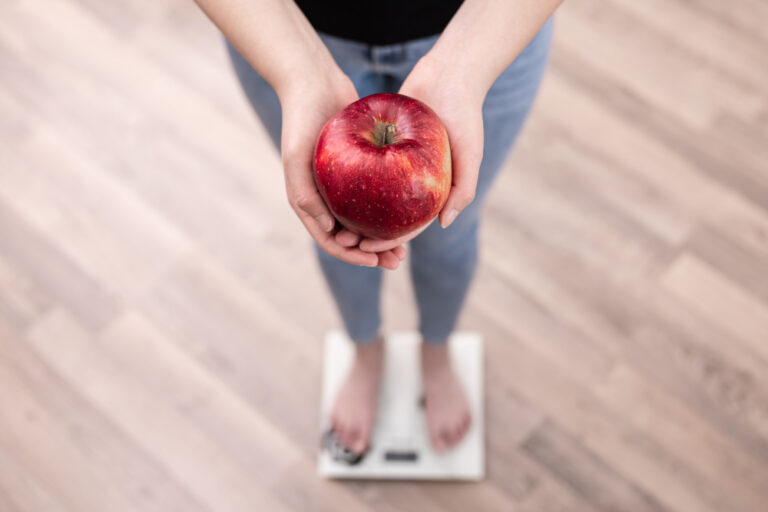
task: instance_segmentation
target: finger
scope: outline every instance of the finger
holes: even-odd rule
[[[286,165],[286,185],[291,205],[309,233],[324,251],[337,258],[352,264],[375,267],[378,263],[378,256],[373,253],[368,253],[354,247],[345,247],[339,244],[331,233],[335,225],[335,221],[314,185],[310,174],[301,172],[301,167],[291,166],[289,161]],[[292,172],[288,169],[299,169]]]
[[[394,270],[398,268],[400,260],[392,251],[386,251],[378,254],[378,266],[391,270]]]
[[[435,220],[433,219],[425,225],[398,238],[390,240],[383,240],[364,238],[358,243],[361,250],[369,252],[374,252],[378,253],[393,249],[398,246],[400,246],[413,239],[426,229]]]
[[[358,244],[360,249],[367,252],[378,253],[388,251],[406,242],[402,239],[405,237],[401,237],[391,240],[381,240],[365,238],[361,239]]]
[[[404,260],[407,255],[407,252],[404,247],[400,246],[393,248],[392,251],[394,253],[396,257],[397,256],[400,261]]]
[[[353,247],[357,246],[362,237],[361,236],[346,229],[341,229],[335,236],[335,240],[340,245],[344,247]]]
[[[359,241],[359,245],[360,249],[367,252],[378,253],[388,251],[405,243],[400,239],[403,237],[390,240],[381,240],[365,238]]]
[[[335,239],[333,235],[322,230],[316,222],[311,218],[309,214],[299,211],[298,215],[307,230],[310,234],[324,251],[332,256],[352,264],[372,267],[377,266],[379,259],[377,254],[363,251],[355,247],[349,248],[341,246]]]

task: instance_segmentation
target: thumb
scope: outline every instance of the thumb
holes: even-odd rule
[[[459,152],[454,153],[453,183],[448,198],[440,216],[440,223],[443,228],[447,228],[462,211],[474,200],[476,189],[480,165],[482,158],[482,144],[479,144],[479,150],[472,150]]]
[[[335,227],[335,220],[318,192],[314,189],[305,188],[296,194],[291,203],[297,213],[303,212],[313,218],[324,232],[329,232]]]
[[[468,190],[459,188],[458,186],[453,186],[447,203],[440,217],[440,223],[443,228],[447,228],[455,219],[474,199],[474,188]]]
[[[335,225],[335,220],[319,193],[313,179],[311,167],[311,151],[306,157],[304,151],[286,151],[283,156],[284,174],[286,189],[290,205],[299,216],[308,216],[315,220],[321,229],[326,232],[332,231]]]

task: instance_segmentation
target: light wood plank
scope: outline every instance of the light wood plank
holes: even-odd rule
[[[667,270],[662,279],[662,284],[686,302],[687,305],[704,316],[706,320],[719,327],[723,332],[732,333],[750,350],[768,364],[768,305],[759,301],[744,290],[717,272],[709,265],[694,256],[684,254]]]
[[[763,0],[566,1],[558,14],[550,69],[519,141],[489,195],[481,231],[480,264],[458,328],[481,331],[486,339],[487,479],[479,484],[326,481],[315,474],[322,332],[339,326],[339,317],[318,268],[310,240],[286,202],[279,157],[241,92],[218,31],[192,1],[165,0],[144,4],[74,0],[0,1],[0,460],[0,509],[15,512],[261,510],[441,511],[470,509],[539,512],[614,510],[688,512],[764,512],[768,503],[768,254],[768,8]],[[384,277],[384,330],[413,328],[419,321],[406,263]]]
[[[130,361],[113,357],[98,345],[98,341],[87,333],[62,311],[56,310],[39,322],[29,334],[29,338],[44,361],[60,372],[70,382],[82,389],[88,399],[120,423],[135,444],[152,454],[164,465],[171,476],[185,486],[186,490],[207,509],[250,510],[258,503],[273,511],[291,510],[263,488],[264,483],[256,481],[253,475],[232,458],[206,433],[203,425],[189,422],[184,413],[184,406],[166,393],[158,393],[142,375],[131,371]],[[138,337],[138,341],[152,341],[151,336]],[[169,362],[161,358],[151,361],[160,364]],[[153,374],[158,378],[164,374]]]

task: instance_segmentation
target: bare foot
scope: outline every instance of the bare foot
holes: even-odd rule
[[[471,425],[471,417],[469,405],[461,383],[454,372],[450,359],[448,348],[448,343],[438,344],[431,344],[423,342],[421,348],[421,362],[427,424],[432,445],[436,451],[441,452],[455,445],[462,439]]]
[[[331,415],[332,428],[338,441],[353,452],[359,454],[367,450],[374,425],[378,402],[378,394],[383,358],[384,341],[379,334],[374,342],[355,343],[355,356],[349,372],[335,399]]]

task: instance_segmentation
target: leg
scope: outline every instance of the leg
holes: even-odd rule
[[[337,440],[359,454],[366,449],[374,423],[383,352],[383,342],[378,334],[380,325],[380,291],[383,271],[379,268],[369,268],[348,264],[329,255],[313,242],[314,248],[322,271],[343,320],[346,331],[350,338],[356,341],[356,352],[352,367],[334,402],[332,414],[332,427]],[[280,149],[281,121],[281,109],[277,95],[271,87],[228,42],[227,47],[235,71],[247,97],[263,124],[276,148]],[[369,69],[365,57],[365,45],[320,34],[342,69],[352,80],[361,96],[378,92],[383,86],[383,78]]]
[[[410,244],[410,268],[419,311],[419,330],[425,343],[432,344],[444,344],[454,327],[474,275],[478,257],[478,235],[480,202],[473,202],[456,219],[450,227],[443,229],[436,220]]]
[[[483,106],[484,134],[484,152],[479,175],[475,201],[463,211],[449,228],[443,230],[436,221],[410,243],[411,271],[420,315],[419,328],[424,342],[421,349],[423,382],[427,420],[433,446],[439,451],[454,445],[462,439],[471,422],[467,400],[462,388],[452,369],[446,342],[454,328],[471,283],[478,260],[478,232],[483,204],[488,191],[517,137],[535,98],[547,61],[553,22],[549,20],[527,47],[501,75],[490,89]]]

